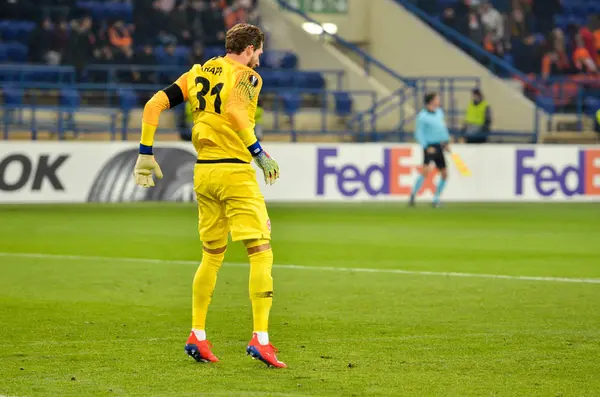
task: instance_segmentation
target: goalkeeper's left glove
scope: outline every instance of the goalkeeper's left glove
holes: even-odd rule
[[[154,181],[152,176],[154,171],[154,173],[158,179],[163,179],[163,174],[150,149],[150,154],[144,154],[140,153],[134,168],[134,175],[136,184],[142,187],[146,188],[155,186]]]
[[[276,161],[269,156],[267,152],[263,150],[258,141],[248,148],[252,154],[256,163],[263,172],[266,185],[273,185],[280,176],[279,166]]]

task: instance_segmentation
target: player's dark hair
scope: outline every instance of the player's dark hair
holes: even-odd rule
[[[227,31],[226,38],[226,43],[225,45],[227,53],[240,54],[249,46],[252,45],[255,50],[260,48],[260,47],[264,41],[264,33],[256,26],[244,23],[237,24]]]
[[[425,95],[424,100],[425,105],[427,106],[436,98],[438,94],[434,92],[430,92]]]

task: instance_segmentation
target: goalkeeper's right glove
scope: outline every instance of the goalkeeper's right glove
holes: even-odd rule
[[[152,175],[155,174],[158,179],[162,179],[163,175],[161,170],[152,153],[152,148],[140,144],[140,153],[134,168],[134,175],[136,184],[142,187],[146,188],[155,186]]]
[[[267,152],[263,150],[258,141],[248,148],[252,154],[255,162],[263,172],[266,185],[273,185],[280,175],[279,166],[276,161],[269,156]]]

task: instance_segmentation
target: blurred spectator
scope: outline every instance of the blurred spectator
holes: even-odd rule
[[[204,62],[204,49],[201,42],[195,42],[192,48],[189,61],[190,65],[201,64]]]
[[[190,7],[190,14],[189,12],[190,20],[190,29],[192,33],[192,40],[197,41],[204,42],[203,11],[206,5],[202,0],[192,0]]]
[[[215,46],[218,45],[223,45],[225,40],[225,23],[223,13],[219,4],[219,0],[210,0],[210,4],[209,8],[202,12],[202,24],[204,32],[205,45]]]
[[[166,66],[176,66],[180,63],[175,53],[177,47],[176,47],[175,43],[171,43],[165,47],[165,56],[161,58],[161,63]]]
[[[600,64],[600,16],[596,16],[592,18],[591,28],[593,31],[595,41],[597,50],[596,55],[596,62],[599,66]]]
[[[168,66],[173,67],[179,66],[180,61],[176,54],[175,55],[176,47],[175,43],[172,43],[165,47],[165,52],[164,56],[160,57],[160,64],[164,66]],[[169,84],[174,81],[179,77],[179,73],[176,71],[168,71],[170,72],[161,73],[161,84]]]
[[[510,48],[514,40],[522,41],[531,34],[531,31],[526,20],[524,10],[519,7],[518,8],[514,8],[507,19],[507,28],[508,28],[506,33],[508,38],[507,43]]]
[[[190,30],[189,11],[187,0],[178,0],[174,10],[170,13],[168,22],[169,24],[169,33],[173,35],[177,40],[179,42],[185,45],[190,45],[192,37]]]
[[[481,20],[478,13],[472,10],[469,14],[469,38],[479,45],[482,45],[484,40],[485,34],[484,28]]]
[[[224,13],[225,25],[226,29],[229,29],[235,25],[239,23],[243,23],[247,22],[249,15],[251,4],[251,0],[236,0],[231,6],[226,8]]]
[[[32,8],[28,0],[0,0],[0,8],[2,11],[2,19],[24,20],[29,19],[34,19],[29,17],[32,16],[30,11]]]
[[[134,0],[133,7],[133,22],[136,28],[134,34],[134,40],[138,42],[148,39],[153,31],[159,30],[162,28],[156,20],[158,11],[154,7],[154,2],[147,0]]]
[[[79,20],[72,21],[71,28],[67,48],[64,55],[64,63],[75,66],[78,79],[81,77],[81,73],[92,57],[93,53],[93,49],[96,43],[96,39],[91,30],[92,25],[92,21],[89,16],[85,16]]]
[[[502,43],[504,36],[504,21],[503,17],[498,10],[495,9],[491,4],[489,0],[485,0],[480,8],[481,18],[485,32],[485,36],[484,43],[487,50],[492,53],[501,54],[504,52]]]
[[[170,45],[171,43],[175,43],[177,40],[175,36],[165,31],[160,31],[157,36],[157,41],[159,45],[164,46]]]
[[[470,11],[469,0],[460,0],[452,7],[450,7],[445,10],[443,16],[443,20],[446,25],[454,29],[465,36],[469,36],[469,15]]]
[[[134,52],[131,46],[123,46],[115,50],[116,53],[115,56],[116,63],[123,66],[123,69],[120,69],[117,73],[117,80],[122,83],[131,83],[135,81],[139,81],[141,79],[141,75],[136,71],[132,69],[131,65],[135,63],[134,56]]]
[[[532,73],[538,73],[540,69],[540,65],[543,55],[543,51],[540,45],[543,41],[543,37],[540,35],[529,35],[521,42],[515,41],[512,43],[514,56],[515,56],[515,67],[527,74]]]
[[[56,52],[60,58],[61,64],[65,54],[69,41],[70,27],[66,20],[61,20],[55,28],[52,33],[52,51]]]
[[[134,57],[134,62],[136,65],[149,66],[157,64],[153,48],[150,44],[146,44],[141,51],[137,52]],[[138,73],[138,75],[133,77],[135,81],[142,84],[156,84],[156,78],[155,73],[148,71],[143,70]]]
[[[165,13],[165,14],[169,14],[174,8],[176,4],[176,0],[155,0],[155,8]]]
[[[571,68],[569,59],[566,50],[564,34],[561,29],[555,28],[545,44],[547,49],[542,59],[542,77],[546,79],[554,75],[563,74],[569,72]]]
[[[464,121],[464,125],[461,132],[460,142],[465,143],[486,143],[489,136],[492,120],[491,109],[489,105],[485,100],[480,89],[474,89],[472,92],[472,99],[467,108]]]
[[[593,19],[589,17],[589,25],[583,26],[579,29],[579,35],[581,36],[584,46],[588,51],[590,55],[594,60],[596,64],[596,58],[598,49],[597,46],[596,39],[589,26],[592,26]]]
[[[550,33],[554,27],[554,20],[556,15],[560,13],[562,9],[561,0],[533,0],[532,11],[536,18],[536,31],[545,35]]]
[[[96,48],[93,53],[92,62],[93,64],[102,65],[112,65],[117,62],[115,58],[113,49],[112,49],[108,43]],[[90,72],[87,77],[91,82],[96,83],[102,83],[107,81],[107,72],[105,71],[99,70]]]
[[[579,34],[575,40],[576,47],[573,56],[573,60],[575,67],[579,72],[586,73],[593,73],[597,72],[597,67],[595,61],[592,57],[585,45],[583,38]]]
[[[45,63],[55,65],[60,64],[60,54],[55,51],[52,51],[52,39],[54,28],[50,18],[44,18],[35,30],[31,34],[29,40],[29,49],[30,61],[34,63]]]
[[[113,24],[108,30],[108,35],[110,43],[115,47],[123,49],[123,48],[132,46],[133,40],[131,34],[130,27],[125,26],[124,20],[116,20]]]
[[[525,14],[529,14],[531,11],[531,1],[533,0],[512,0],[511,7],[511,9],[522,9]]]

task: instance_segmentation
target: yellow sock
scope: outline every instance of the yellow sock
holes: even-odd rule
[[[195,275],[193,283],[192,322],[192,328],[198,330],[205,330],[206,320],[208,309],[216,283],[217,278],[217,274],[224,260],[225,253],[217,254],[211,254],[203,251],[202,261]]]
[[[269,315],[272,304],[273,294],[273,281],[271,273],[273,262],[273,251],[270,249],[249,256],[250,264],[250,275],[249,286],[250,298],[252,303],[253,319],[253,324],[254,332],[268,332]]]

